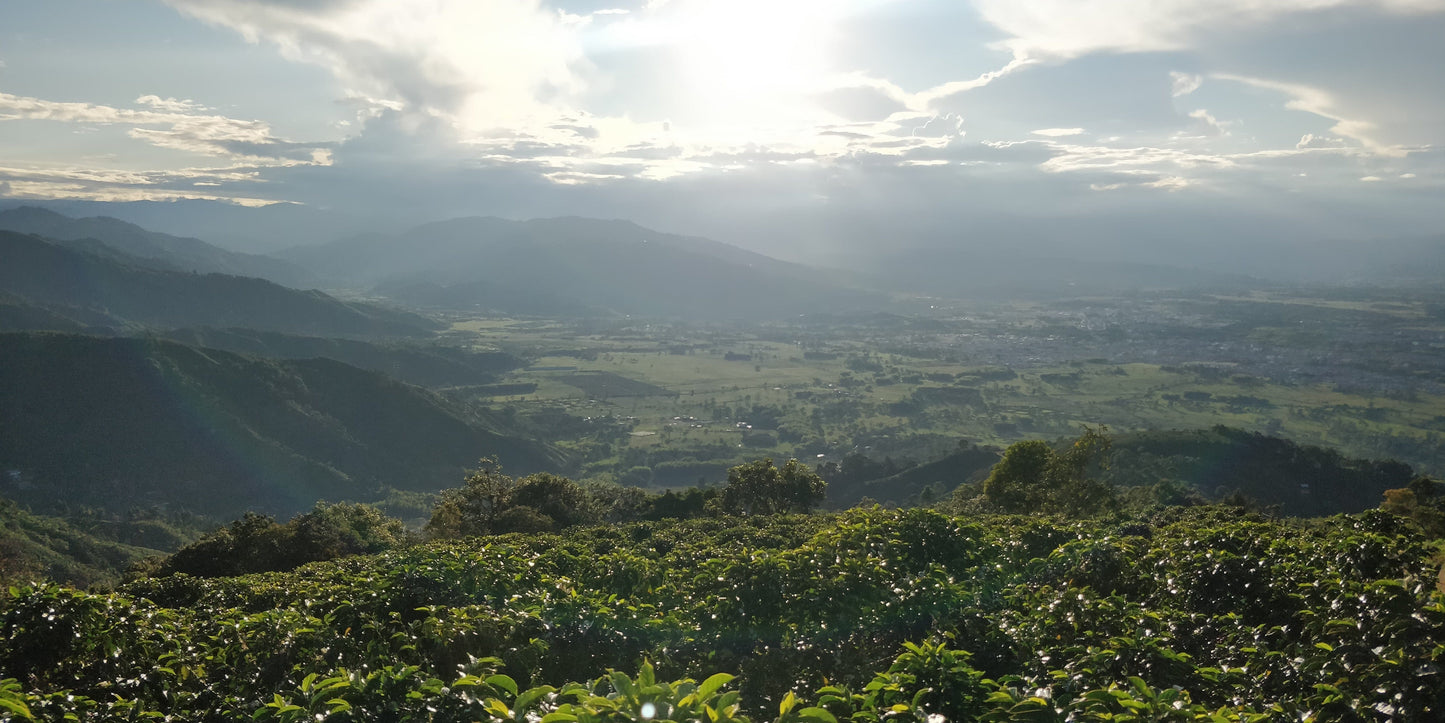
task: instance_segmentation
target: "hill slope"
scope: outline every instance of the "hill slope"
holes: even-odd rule
[[[215,274],[182,273],[124,264],[114,259],[66,248],[37,237],[0,230],[0,291],[21,297],[34,304],[97,310],[124,322],[161,327],[208,326],[239,326],[295,333],[367,336],[427,336],[435,325],[422,317],[373,305],[343,302],[318,291],[295,291],[261,279]]]
[[[1104,476],[1123,485],[1153,484],[1163,479],[1185,482],[1211,498],[1239,491],[1265,505],[1278,505],[1286,515],[1315,516],[1359,512],[1379,505],[1385,490],[1406,487],[1415,474],[1408,465],[1398,462],[1346,458],[1335,450],[1296,443],[1292,441],[1217,425],[1207,430],[1137,432],[1116,436],[1112,452],[1113,468]]]
[[[705,239],[658,233],[628,222],[565,218],[519,222],[493,218],[463,218],[420,226],[398,236],[365,236],[316,247],[297,248],[282,255],[319,273],[330,273],[337,283],[375,285],[384,294],[407,301],[451,308],[486,307],[514,313],[555,314],[615,313],[659,317],[734,318],[774,318],[878,302],[879,298],[843,287],[820,272]]]
[[[239,328],[223,329],[176,329],[162,334],[166,338],[186,344],[275,359],[305,359],[323,357],[384,374],[407,383],[428,387],[488,384],[495,381],[498,374],[523,366],[526,360],[503,352],[476,352],[453,347],[420,345],[380,344],[353,340],[293,335]]]
[[[497,455],[511,470],[526,471],[559,465],[557,454],[544,445],[507,436],[500,422],[461,412],[426,391],[331,360],[268,361],[152,339],[111,339],[53,334],[0,334],[0,470],[0,493],[40,509],[76,501],[110,510],[161,504],[224,518],[252,510],[282,514],[306,510],[318,499],[374,500],[384,487],[430,491],[456,485],[464,469],[484,455]]]
[[[309,285],[310,275],[298,266],[282,260],[264,256],[236,253],[222,249],[195,238],[185,238],[149,231],[139,226],[109,217],[72,218],[40,207],[26,206],[0,212],[0,229],[39,236],[63,242],[98,241],[105,246],[136,258],[156,262],[156,266],[170,270],[189,271],[264,278],[283,285],[298,287]]]
[[[0,499],[0,583],[9,584],[32,580],[51,580],[81,587],[97,584],[112,584],[119,581],[121,575],[130,564],[142,558],[161,554],[160,550],[134,546],[98,537],[57,518],[31,514],[21,509],[10,500]]]

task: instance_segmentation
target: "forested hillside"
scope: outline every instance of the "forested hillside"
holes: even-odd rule
[[[64,315],[101,316],[116,326],[129,324],[167,328],[193,326],[238,326],[300,334],[363,336],[429,336],[437,324],[417,315],[368,304],[344,302],[318,291],[295,291],[261,279],[163,270],[128,264],[111,255],[99,255],[66,248],[37,237],[0,230],[0,290],[34,304],[60,308]]]
[[[421,343],[375,343],[351,339],[304,336],[250,329],[189,328],[172,330],[161,334],[166,338],[189,345],[223,350],[267,358],[290,359],[329,358],[360,368],[378,372],[407,383],[430,387],[485,384],[495,381],[498,375],[525,365],[525,360],[504,352],[485,352]]]
[[[0,469],[8,471],[0,481],[4,496],[47,510],[73,504],[120,510],[135,506],[163,505],[229,518],[250,510],[290,514],[310,508],[317,499],[374,500],[390,489],[434,491],[450,485],[479,457],[495,453],[515,469],[527,471],[558,466],[562,459],[547,445],[510,436],[502,419],[459,409],[428,392],[333,360],[265,360],[154,339],[113,339],[55,334],[0,334]]]
[[[108,217],[73,218],[39,207],[26,206],[0,212],[0,229],[39,236],[64,242],[81,242],[81,248],[93,248],[94,242],[158,268],[264,278],[285,285],[300,288],[310,280],[309,274],[295,265],[271,257],[230,252],[194,238],[184,238],[150,231],[130,223]]]

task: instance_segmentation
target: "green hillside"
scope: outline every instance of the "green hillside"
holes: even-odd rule
[[[1284,514],[1304,517],[1363,511],[1379,505],[1385,490],[1406,487],[1415,475],[1410,466],[1399,462],[1348,458],[1335,450],[1221,426],[1209,429],[1139,432],[1120,435],[1113,440],[1112,467],[1103,477],[1124,486],[1152,485],[1162,481],[1181,482],[1214,499],[1238,492],[1264,505],[1278,505]]]
[[[288,262],[264,256],[230,252],[194,238],[185,238],[149,231],[133,224],[109,217],[72,218],[43,208],[25,206],[0,212],[0,229],[67,242],[82,242],[81,251],[94,246],[93,242],[158,268],[263,278],[292,287],[307,285],[310,279],[306,271]]]
[[[1194,491],[1200,498],[1218,500],[1238,493],[1261,505],[1277,505],[1283,514],[1304,517],[1358,512],[1378,506],[1386,490],[1406,487],[1415,475],[1411,467],[1400,462],[1349,458],[1335,450],[1218,425],[1210,429],[1128,432],[1112,436],[1107,468],[1094,470],[1100,477],[1121,487],[1148,487],[1163,484]],[[889,474],[876,474],[883,466],[861,454],[845,457],[842,465],[825,473],[830,482],[829,497],[834,505],[848,506],[866,497],[885,503],[917,503],[926,491],[934,496],[954,490],[961,484],[981,482],[999,458],[1000,450],[966,445],[941,458]],[[1064,447],[1070,442],[1060,440],[1053,445]]]
[[[128,265],[111,258],[65,248],[40,238],[0,230],[0,290],[35,304],[78,309],[77,313],[100,312],[119,321],[154,327],[237,326],[300,334],[357,336],[429,336],[436,325],[422,317],[373,305],[341,301],[318,291],[295,291],[261,279],[215,274],[182,273]]]
[[[268,358],[285,359],[329,358],[357,367],[382,373],[408,383],[429,387],[488,384],[496,381],[498,375],[525,365],[525,360],[504,352],[479,352],[437,345],[386,343],[370,343],[357,340],[303,336],[238,328],[224,329],[205,328],[174,330],[162,333],[166,338],[190,345],[218,349]]]
[[[112,509],[165,505],[230,519],[249,509],[286,515],[307,509],[318,499],[374,500],[385,488],[432,491],[451,485],[481,456],[496,455],[519,472],[555,467],[562,462],[548,446],[508,436],[501,421],[459,410],[427,391],[331,360],[264,360],[154,339],[113,339],[53,334],[0,334],[0,468],[9,472],[0,481],[0,493],[40,510],[76,504]]]
[[[0,602],[0,697],[13,719],[102,721],[166,717],[176,720],[585,722],[666,720],[897,723],[952,721],[1428,721],[1445,715],[1445,600],[1436,589],[1427,546],[1402,520],[1380,512],[1304,523],[1265,520],[1218,507],[1141,519],[1073,523],[1003,516],[948,517],[931,511],[857,510],[841,515],[709,519],[577,529],[564,534],[480,538],[305,566],[294,572],[209,580],[179,576],[139,581],[106,595],[43,586],[12,589]]]
[[[162,550],[123,543],[87,532],[59,518],[30,514],[9,500],[0,499],[0,584],[18,584],[25,581],[54,581],[83,588],[95,584],[113,584],[119,582],[121,575],[130,564],[146,557],[162,554]],[[145,537],[143,526],[130,525],[128,532],[139,532]],[[151,534],[152,541],[164,541],[166,534]]]

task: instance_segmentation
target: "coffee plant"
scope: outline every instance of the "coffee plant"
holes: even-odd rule
[[[1018,721],[1445,721],[1445,600],[1437,589],[1432,549],[1411,525],[1380,511],[1311,521],[1273,520],[1221,508],[1174,509],[1148,520],[1082,522],[1007,516],[957,518],[926,510],[889,511],[875,508],[832,515],[714,518],[571,529],[555,534],[480,537],[307,565],[290,572],[210,579],[180,575],[135,581],[110,592],[87,592],[44,583],[8,589],[0,602],[0,721],[484,721],[490,723],[598,723],[609,721],[836,723]]]

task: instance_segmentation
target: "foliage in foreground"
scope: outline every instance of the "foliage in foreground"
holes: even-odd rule
[[[1130,523],[1061,523],[1014,517],[952,518],[930,511],[859,510],[836,516],[709,519],[568,530],[564,535],[506,536],[445,543],[307,566],[291,573],[205,580],[182,575],[135,582],[105,596],[50,585],[11,589],[0,610],[0,720],[169,720],[496,721],[558,723],[628,720],[774,720],[789,723],[1036,720],[1439,720],[1445,712],[1445,610],[1422,539],[1400,518],[1377,512],[1307,523],[1266,520],[1216,508],[1194,508]]]

